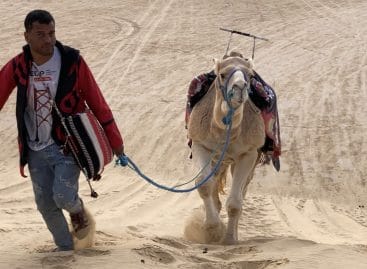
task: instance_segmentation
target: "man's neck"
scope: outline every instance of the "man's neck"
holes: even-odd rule
[[[42,55],[41,55],[37,53],[31,51],[32,55],[33,61],[34,62],[39,66],[45,63],[51,59],[52,58],[53,54],[47,55],[48,56]]]

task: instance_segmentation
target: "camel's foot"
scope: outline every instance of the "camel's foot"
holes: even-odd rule
[[[186,221],[184,231],[184,238],[190,241],[197,243],[203,244],[205,243],[205,239],[203,227],[204,225],[205,213],[203,207],[199,207],[201,208],[194,209],[192,213],[188,218]]]
[[[203,229],[205,241],[205,243],[216,243],[221,241],[223,237],[225,229],[225,224],[224,226],[223,222],[219,221],[220,222],[212,223],[205,223]]]
[[[237,238],[236,239],[234,235],[230,234],[226,234],[222,240],[222,242],[221,243],[225,245],[234,245],[238,243],[238,239]]]
[[[206,219],[204,207],[199,208],[194,210],[192,214],[186,222],[184,232],[184,238],[193,242],[202,244],[211,243],[216,243],[221,241],[225,232],[225,226],[219,218],[214,221],[209,222],[203,221]]]

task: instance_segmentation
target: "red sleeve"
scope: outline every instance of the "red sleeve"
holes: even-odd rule
[[[119,149],[123,144],[123,140],[119,130],[115,122],[111,111],[103,96],[101,91],[94,78],[92,73],[83,58],[80,55],[80,62],[78,76],[78,83],[79,89],[88,106],[101,124],[106,133],[108,139],[110,143],[112,149]]]
[[[13,61],[15,60],[10,60],[0,71],[0,110],[2,109],[16,85],[15,81],[14,80],[14,74]]]

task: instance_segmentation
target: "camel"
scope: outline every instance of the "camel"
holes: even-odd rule
[[[194,162],[202,172],[200,177],[196,180],[197,184],[210,173],[218,160],[225,142],[227,125],[223,121],[231,107],[234,109],[229,144],[222,163],[219,169],[212,178],[198,188],[199,195],[203,200],[205,215],[201,229],[205,243],[212,243],[219,242],[225,244],[236,244],[238,240],[238,225],[242,210],[242,205],[248,185],[252,178],[255,166],[259,157],[258,149],[265,143],[265,127],[260,112],[248,97],[247,91],[250,84],[250,79],[253,74],[253,66],[252,61],[244,58],[239,53],[233,52],[221,60],[214,59],[215,65],[214,69],[216,78],[206,94],[196,105],[192,110],[188,125],[188,138],[192,140],[192,157]],[[228,218],[227,228],[225,229],[219,215],[222,205],[219,197],[219,193],[224,193],[224,187],[226,183],[226,179],[230,174],[232,178],[232,183],[226,203],[226,207]]]

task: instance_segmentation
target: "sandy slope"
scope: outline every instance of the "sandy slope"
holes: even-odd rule
[[[171,186],[192,178],[197,172],[188,158],[189,150],[185,145],[186,135],[183,122],[185,97],[188,84],[194,75],[211,69],[213,57],[221,58],[226,48],[229,33],[219,31],[219,27],[233,28],[269,38],[271,42],[258,42],[255,58],[256,70],[275,88],[278,95],[283,147],[281,171],[277,174],[271,166],[258,168],[246,198],[240,226],[240,242],[237,246],[199,245],[183,239],[184,222],[201,203],[197,193],[175,194],[160,190],[148,184],[127,168],[108,166],[101,182],[93,184],[101,196],[95,200],[90,197],[86,183],[81,177],[81,194],[97,220],[97,240],[95,248],[74,253],[50,253],[53,244],[34,203],[30,181],[19,177],[14,110],[15,93],[0,114],[0,139],[2,146],[0,153],[0,268],[245,268],[249,269],[278,268],[367,268],[367,209],[366,164],[367,142],[365,135],[367,124],[366,110],[367,92],[366,82],[367,68],[367,2],[363,0],[323,0],[179,1],[175,0],[127,1],[108,0],[104,1],[4,1],[0,1],[0,67],[23,46],[23,18],[30,9],[38,8],[49,9],[56,17],[58,39],[80,49],[93,71],[112,109],[126,141],[126,152],[146,174],[163,184]],[[251,40],[234,35],[231,46],[251,55]]]

